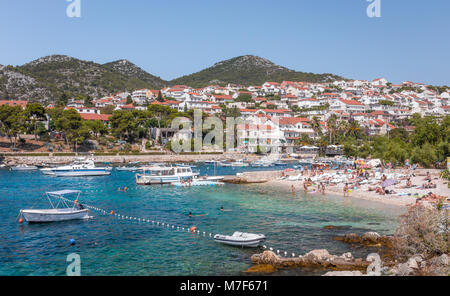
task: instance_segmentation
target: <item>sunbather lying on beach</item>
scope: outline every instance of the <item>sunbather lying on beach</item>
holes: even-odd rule
[[[400,189],[405,189],[412,188],[413,186],[412,182],[410,178],[408,178],[405,186],[400,186],[395,188]]]

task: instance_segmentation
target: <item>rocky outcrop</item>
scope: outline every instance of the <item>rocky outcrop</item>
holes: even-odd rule
[[[325,268],[324,269],[343,271],[365,271],[370,263],[362,259],[354,259],[351,253],[346,253],[340,256],[334,255],[330,255],[327,250],[321,249],[323,250],[314,250],[302,256],[294,258],[285,258],[277,255],[271,251],[266,251],[261,254],[256,254],[251,257],[252,262],[257,265],[269,265],[275,268],[298,267]]]
[[[360,244],[366,246],[378,247],[393,248],[393,237],[389,236],[382,236],[375,232],[367,232],[360,236],[354,233],[350,233],[343,236],[338,236],[333,239],[351,244]]]
[[[450,273],[449,257],[445,254],[438,256],[434,257],[428,260],[425,259],[423,255],[415,255],[409,258],[406,262],[398,264],[393,267],[387,271],[387,275],[400,276],[413,276],[417,275],[436,276],[448,276]]]

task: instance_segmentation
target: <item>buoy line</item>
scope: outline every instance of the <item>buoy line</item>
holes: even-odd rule
[[[154,226],[160,226],[167,229],[177,231],[183,231],[199,235],[208,238],[212,238],[214,237],[213,233],[209,232],[205,232],[198,230],[196,226],[186,227],[178,226],[176,225],[144,218],[136,217],[132,216],[128,216],[114,212],[113,210],[109,211],[96,207],[85,204],[83,206],[101,213],[101,214],[111,216],[119,219],[120,220],[125,220],[141,222],[153,225]],[[269,250],[273,252],[282,257],[288,257],[289,254],[292,258],[296,257],[296,253],[292,253],[264,245],[261,248],[265,250]],[[73,203],[75,202],[66,198],[62,198],[67,201]],[[301,258],[301,255],[297,256]]]

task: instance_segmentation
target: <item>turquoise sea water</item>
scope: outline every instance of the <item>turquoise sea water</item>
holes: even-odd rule
[[[333,196],[321,197],[298,192],[295,196],[272,188],[265,188],[266,194],[260,195],[261,185],[242,186],[230,185],[219,187],[174,188],[169,186],[144,187],[135,185],[134,173],[113,171],[111,176],[90,178],[58,178],[45,176],[37,172],[12,172],[0,169],[0,275],[65,275],[67,266],[66,256],[74,252],[81,256],[81,275],[239,275],[251,266],[250,256],[259,251],[252,249],[243,249],[217,244],[210,238],[155,226],[149,224],[117,219],[94,211],[92,219],[49,224],[19,225],[16,219],[20,209],[33,207],[46,208],[49,204],[42,198],[43,192],[65,189],[78,189],[84,191],[79,199],[82,203],[125,215],[149,219],[186,227],[196,226],[202,232],[228,234],[238,231],[264,233],[267,237],[266,245],[290,253],[303,254],[313,249],[327,248],[331,253],[340,254],[350,251],[356,256],[365,256],[371,251],[366,249],[352,249],[347,245],[333,240],[333,236],[350,232],[362,233],[371,230],[384,234],[392,233],[396,226],[399,209],[362,202],[346,200]],[[275,274],[282,275],[286,274],[311,275],[318,271],[298,270],[281,270]],[[218,168],[216,174],[233,174],[243,169]],[[330,231],[322,228],[327,225],[349,226],[348,229]],[[214,175],[211,167],[200,167],[201,172]],[[128,186],[128,192],[118,192],[116,188]],[[195,215],[206,215],[188,218],[189,210]],[[76,245],[70,245],[69,239],[76,239]],[[221,206],[225,208],[224,212],[219,210]]]

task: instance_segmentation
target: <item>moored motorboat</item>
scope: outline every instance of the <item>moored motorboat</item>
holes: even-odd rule
[[[262,245],[262,244],[266,239],[265,235],[261,234],[256,234],[240,232],[235,232],[232,236],[217,234],[214,236],[214,240],[217,242],[224,244],[233,246],[246,247],[258,247]]]
[[[38,167],[36,166],[31,166],[24,164],[20,164],[18,165],[10,168],[12,169],[9,170],[14,171],[33,171],[38,169]]]
[[[61,190],[63,191],[47,192],[45,195],[52,207],[51,209],[24,209],[20,211],[20,215],[23,216],[28,223],[39,223],[56,222],[72,220],[87,219],[89,218],[89,210],[84,208],[82,204],[77,201],[81,192],[77,190]],[[76,195],[75,201],[71,201],[64,197],[70,195]],[[68,205],[73,202],[73,206]],[[52,202],[52,199],[57,200]]]
[[[97,167],[95,164],[93,159],[77,158],[73,163],[69,165],[52,168],[47,168],[41,169],[41,172],[46,175],[50,175],[58,177],[83,177],[102,176],[106,176],[111,174],[111,168],[107,167]]]

